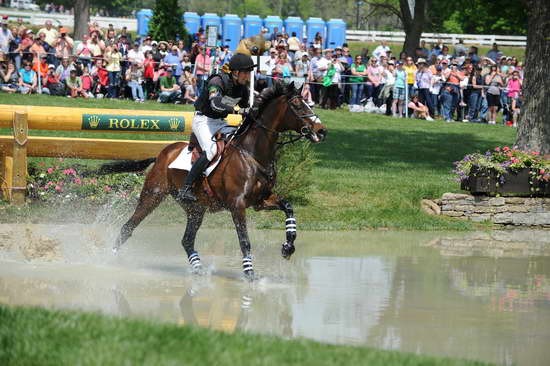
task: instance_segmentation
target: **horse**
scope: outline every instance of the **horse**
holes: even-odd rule
[[[296,230],[296,221],[292,205],[272,191],[275,184],[275,155],[280,135],[287,131],[293,131],[298,134],[295,139],[307,139],[313,143],[319,143],[325,139],[327,130],[318,117],[304,101],[301,95],[301,88],[296,89],[294,83],[286,84],[277,81],[273,86],[265,89],[257,96],[254,110],[247,115],[239,128],[227,144],[218,165],[207,178],[199,179],[192,189],[198,199],[194,202],[179,201],[187,216],[186,228],[181,243],[186,252],[192,271],[197,274],[202,271],[201,259],[195,248],[195,239],[204,217],[206,211],[217,212],[224,209],[230,211],[236,230],[243,258],[242,263],[244,276],[249,279],[255,278],[251,254],[251,244],[248,236],[246,220],[246,209],[251,207],[257,210],[282,210],[286,216],[286,240],[282,246],[281,252],[284,259],[289,259],[295,250]],[[116,253],[131,236],[134,230],[163,200],[169,194],[176,199],[178,190],[183,183],[187,170],[167,168],[189,144],[186,142],[178,142],[169,145],[162,150],[157,157],[139,161],[127,161],[102,167],[110,173],[121,172],[135,172],[144,170],[154,162],[147,174],[136,208],[132,216],[122,227],[112,250]]]

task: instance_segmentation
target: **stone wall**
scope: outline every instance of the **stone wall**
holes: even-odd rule
[[[441,215],[462,219],[466,219],[477,222],[490,221],[496,224],[504,225],[525,226],[550,227],[550,198],[530,197],[500,197],[474,196],[466,194],[445,193],[440,200],[432,201],[439,206]],[[435,214],[437,210],[432,209]],[[423,204],[423,207],[428,205]]]

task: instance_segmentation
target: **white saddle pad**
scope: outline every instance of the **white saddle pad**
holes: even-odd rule
[[[187,147],[185,147],[178,156],[167,168],[174,169],[179,169],[183,170],[190,171],[192,165],[191,162],[192,152],[189,151]],[[204,174],[207,176],[216,168],[222,158],[218,157],[218,159],[205,170]]]

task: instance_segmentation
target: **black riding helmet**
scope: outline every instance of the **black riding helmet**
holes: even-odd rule
[[[235,71],[253,71],[254,67],[256,66],[250,56],[243,54],[238,53],[233,56],[232,57],[229,62],[229,66],[230,70]]]

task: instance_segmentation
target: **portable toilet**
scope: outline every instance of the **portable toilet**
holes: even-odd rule
[[[248,15],[243,19],[244,27],[244,37],[246,38],[257,35],[261,34],[262,24],[262,20],[259,16],[255,15]]]
[[[222,18],[223,32],[223,45],[229,45],[230,50],[234,51],[237,47],[241,39],[242,22],[240,18],[236,15],[232,14],[227,14]]]
[[[278,32],[282,32],[283,30],[283,22],[279,16],[269,16],[264,19],[264,24],[265,28],[267,28],[268,32],[265,37],[270,37],[274,31],[275,28],[278,28]]]
[[[201,23],[201,19],[199,15],[197,13],[193,12],[185,12],[183,15],[183,19],[185,23],[185,27],[187,31],[190,35],[195,34],[197,33]]]
[[[150,9],[141,9],[136,13],[137,23],[137,35],[140,36],[146,36],[148,33],[148,24],[153,15],[153,11]]]
[[[344,42],[345,44],[346,34],[346,23],[341,19],[330,19],[327,23],[327,28],[326,47],[334,49],[336,47],[341,47]]]
[[[313,44],[315,37],[316,33],[319,32],[323,38],[324,41],[325,39],[325,22],[320,18],[315,18],[311,17],[306,21],[307,33],[307,40],[308,46],[312,44]]]
[[[218,34],[222,34],[221,23],[221,19],[217,14],[213,13],[205,13],[201,18],[202,29],[203,27],[206,35],[208,25],[209,26],[217,26],[218,28]]]
[[[297,17],[288,17],[285,21],[285,31],[289,36],[289,38],[292,34],[292,32],[296,32],[296,37],[301,41],[302,41],[303,35],[303,29],[304,23],[301,18]]]

